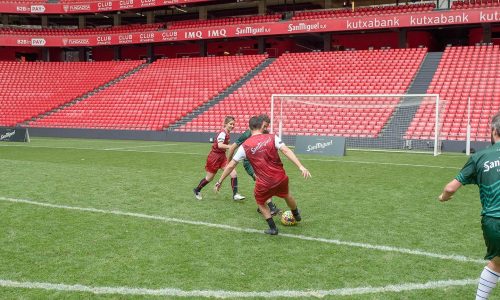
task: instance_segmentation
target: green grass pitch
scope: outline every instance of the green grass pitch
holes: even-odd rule
[[[262,299],[273,295],[279,298],[322,296],[326,299],[473,299],[476,288],[475,282],[483,267],[484,244],[480,227],[480,205],[477,186],[464,186],[449,203],[441,203],[436,200],[444,185],[455,176],[467,159],[465,155],[447,154],[442,155],[349,151],[345,157],[299,156],[314,178],[305,181],[291,163],[283,159],[290,181],[291,192],[296,196],[304,220],[297,226],[287,227],[279,225],[280,235],[271,237],[260,233],[268,226],[258,213],[252,196],[253,182],[238,165],[240,193],[248,197],[241,203],[231,200],[229,181],[225,182],[221,192],[215,195],[212,182],[202,192],[205,200],[196,201],[191,191],[204,175],[204,163],[211,144],[35,138],[28,144],[0,144],[0,299],[199,299],[205,296]],[[124,289],[122,293],[96,293],[98,288]],[[156,295],[142,293],[140,289],[151,291],[172,290]],[[283,200],[274,199],[281,209],[287,208]],[[496,290],[489,299],[500,299],[500,291]],[[463,284],[441,284],[452,281],[470,281]],[[387,287],[402,288],[407,290],[388,291]],[[91,287],[87,291],[67,287]],[[428,283],[427,287],[413,288]]]

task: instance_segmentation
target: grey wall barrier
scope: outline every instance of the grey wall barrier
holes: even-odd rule
[[[345,137],[314,136],[297,136],[295,144],[295,152],[302,154],[313,154],[333,156],[344,156],[346,152],[346,141]]]
[[[27,129],[26,128],[18,127],[0,127],[0,142],[29,142],[29,134]]]

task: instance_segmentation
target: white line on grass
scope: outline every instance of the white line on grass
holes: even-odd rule
[[[159,144],[155,145],[147,145],[135,146],[131,146],[116,148],[105,148],[104,150],[108,151],[125,150],[136,148],[151,147],[168,146],[176,146],[179,144]]]
[[[91,208],[52,204],[48,203],[38,202],[30,200],[9,198],[0,196],[0,201],[4,201],[18,203],[22,203],[46,207],[87,212],[125,216],[163,221],[164,222],[170,222],[193,225],[203,226],[239,232],[264,234],[262,230],[247,228],[242,228],[228,225],[186,220],[182,219],[153,215],[148,215],[140,213],[126,212],[115,210],[106,210]],[[310,237],[302,235],[288,234],[283,233],[279,236],[290,238],[338,245],[376,250],[390,252],[394,252],[413,255],[463,262],[469,262],[481,264],[486,262],[480,259],[470,258],[465,256],[452,254],[448,255],[428,252],[416,249],[409,249],[390,246],[344,241],[333,239]]]
[[[76,292],[82,292],[98,294],[139,295],[181,297],[230,298],[238,298],[261,297],[265,298],[282,297],[293,298],[314,297],[319,298],[327,296],[344,296],[368,294],[379,293],[434,289],[471,285],[477,284],[477,279],[431,281],[424,283],[410,283],[395,285],[390,285],[379,287],[370,287],[344,288],[329,290],[308,290],[304,291],[296,290],[281,290],[254,292],[231,291],[217,290],[197,290],[185,291],[180,289],[172,288],[153,289],[132,287],[96,287],[77,284],[77,285],[58,284],[52,283],[3,280],[0,279],[0,287],[16,288],[39,289],[53,291]]]
[[[16,147],[39,148],[62,149],[84,150],[105,151],[127,152],[142,153],[174,154],[182,154],[189,155],[206,156],[206,153],[181,152],[175,151],[150,151],[127,149],[132,147],[120,148],[109,148],[103,149],[84,147],[69,147],[47,146],[35,146],[19,144],[0,144],[0,147]],[[300,160],[309,161],[331,162],[346,163],[365,164],[386,165],[396,166],[413,167],[433,168],[444,169],[450,169],[459,170],[459,167],[440,166],[432,165],[411,164],[399,163],[373,162],[363,161],[342,160],[332,159],[322,159],[304,158]]]

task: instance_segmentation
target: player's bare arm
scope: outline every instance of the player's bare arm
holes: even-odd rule
[[[284,145],[280,149],[281,152],[291,161],[299,168],[302,173],[302,176],[307,179],[308,178],[312,177],[312,176],[308,170],[304,167],[294,153],[288,147]]]
[[[236,150],[238,146],[236,143],[232,143],[234,144],[231,144],[229,149],[228,156],[231,159],[233,157],[234,153]]]
[[[450,200],[455,192],[463,185],[456,179],[454,179],[446,185],[443,190],[443,191],[439,197],[438,196],[439,201],[444,202]]]
[[[236,167],[238,163],[234,160],[231,160],[226,166],[220,178],[216,183],[214,189],[217,193],[220,189],[221,185],[224,180]]]

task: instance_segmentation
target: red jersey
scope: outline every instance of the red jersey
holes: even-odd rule
[[[230,140],[230,136],[229,132],[225,129],[224,129],[220,132],[219,132],[213,142],[212,146],[211,151],[215,153],[224,153],[225,155],[226,149],[222,149],[218,147],[218,143],[222,143],[221,142],[227,145],[229,145]]]
[[[234,158],[233,159],[237,161],[247,158],[252,166],[257,177],[256,185],[270,189],[275,187],[287,178],[284,168],[278,153],[278,149],[285,144],[277,137],[271,134],[257,134],[259,135],[254,135],[247,139],[238,150]]]

